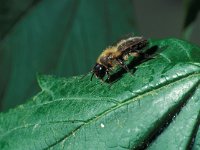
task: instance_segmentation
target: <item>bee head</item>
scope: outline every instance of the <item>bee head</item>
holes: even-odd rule
[[[91,81],[94,74],[95,74],[96,77],[100,79],[101,79],[105,76],[106,72],[106,67],[98,63],[96,63],[92,70],[93,73],[91,79]]]

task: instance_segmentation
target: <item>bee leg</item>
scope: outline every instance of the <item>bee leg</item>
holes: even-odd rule
[[[134,56],[132,57],[137,57],[141,56],[141,52],[137,51],[129,53],[129,55]]]
[[[141,56],[145,59],[149,59],[153,58],[152,55],[146,53],[139,50],[135,50],[135,52],[131,55],[135,55],[133,56],[137,57]]]
[[[122,68],[123,68],[128,72],[132,74],[130,75],[133,75],[127,66],[127,65],[124,64],[123,59],[117,59],[118,64],[119,63]]]
[[[129,56],[131,56],[129,52],[127,55],[123,56],[123,60],[128,60]]]
[[[109,70],[107,68],[106,73],[108,77],[107,79],[109,82],[110,78]]]

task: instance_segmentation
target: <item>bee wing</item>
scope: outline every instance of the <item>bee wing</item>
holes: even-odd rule
[[[119,42],[118,49],[118,50],[123,52],[126,53],[135,52],[133,51],[139,50],[146,46],[147,42],[147,40],[142,37],[134,37],[132,38],[131,38],[127,40],[125,40],[120,43]]]
[[[137,44],[139,42],[132,41],[129,41],[125,42],[118,46],[118,50],[121,51],[125,51],[130,48]]]

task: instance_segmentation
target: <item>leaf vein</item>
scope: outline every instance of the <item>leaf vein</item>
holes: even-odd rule
[[[46,148],[47,149],[54,147],[55,145],[61,142],[63,143],[72,135],[76,134],[76,132],[78,132],[82,127],[91,123],[99,119],[100,118],[105,116],[115,110],[123,106],[131,103],[144,96],[151,94],[153,92],[158,91],[166,87],[167,86],[175,84],[175,83],[188,78],[195,76],[199,76],[200,74],[200,73],[194,73],[192,74],[191,74],[187,76],[183,76],[182,78],[178,78],[178,81],[177,79],[172,82],[168,82],[164,85],[160,87],[158,85],[158,87],[153,89],[153,90],[146,92],[141,95],[139,95],[135,97],[131,97],[119,104],[111,107],[107,110],[106,110],[97,116],[93,117],[85,122],[85,124],[83,124],[78,127],[69,134],[65,136],[59,140],[54,143],[53,143]]]

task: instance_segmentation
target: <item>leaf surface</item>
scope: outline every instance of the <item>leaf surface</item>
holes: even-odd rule
[[[154,58],[138,65],[133,77],[128,73],[123,74],[117,81],[111,84],[101,83],[97,78],[90,82],[90,74],[84,78],[77,76],[69,78],[58,78],[50,76],[39,76],[38,81],[42,90],[27,103],[9,111],[9,112],[0,114],[0,149],[21,149],[87,149],[159,149],[164,147],[167,149],[186,149],[190,148],[199,149],[200,100],[200,90],[199,86],[200,80],[200,48],[187,42],[176,39],[164,39],[166,40],[151,41],[149,47],[157,46],[160,51]]]

